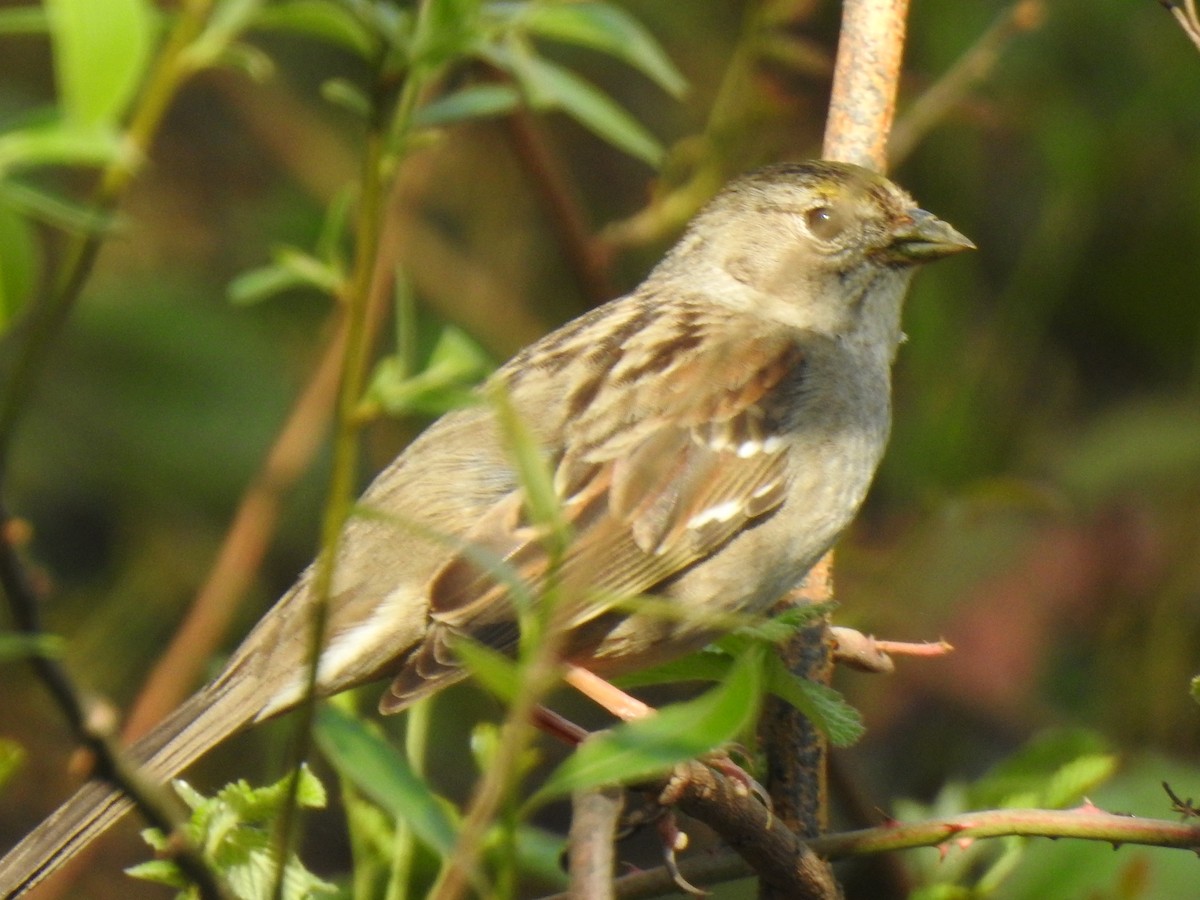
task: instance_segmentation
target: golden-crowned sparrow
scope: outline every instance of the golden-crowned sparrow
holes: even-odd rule
[[[493,376],[543,448],[572,538],[554,575],[570,606],[567,659],[604,676],[634,669],[698,648],[714,637],[714,613],[761,613],[793,586],[838,537],[861,503],[883,451],[890,427],[890,371],[899,341],[902,300],[914,266],[973,246],[884,177],[844,163],[812,162],[766,168],[732,182],[696,216],[678,243],[636,290],[569,323],[518,354]],[[466,634],[503,651],[515,647],[517,628],[506,581],[454,546],[476,545],[505,560],[537,594],[550,566],[544,541],[524,512],[522,491],[492,405],[481,404],[443,416],[376,478],[361,502],[382,515],[355,517],[346,527],[335,569],[326,641],[319,664],[318,693],[329,694],[377,678],[392,680],[379,706],[391,713],[461,677],[447,638]],[[310,638],[311,568],[259,623],[220,675],[130,750],[152,778],[168,779],[233,732],[295,706],[304,691]],[[0,889],[6,896],[29,887],[110,825],[129,805],[108,785],[93,781],[0,861]],[[698,616],[632,613],[614,601],[648,593]]]

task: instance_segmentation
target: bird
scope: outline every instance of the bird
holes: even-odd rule
[[[772,165],[735,178],[696,214],[672,248],[636,289],[569,322],[518,353],[489,377],[479,396],[497,396],[531,432],[571,538],[559,553],[550,552],[543,525],[530,511],[496,402],[478,402],[448,413],[428,427],[368,487],[340,536],[328,598],[326,637],[316,665],[316,694],[325,697],[366,682],[387,681],[378,709],[390,715],[466,676],[453,648],[464,637],[512,654],[519,638],[512,573],[535,599],[551,580],[565,608],[561,661],[607,678],[682,656],[718,638],[731,616],[763,614],[837,541],[863,502],[887,443],[891,422],[891,371],[902,338],[901,313],[911,275],[920,265],[975,246],[883,175],[846,163],[813,160]],[[306,694],[316,576],[315,564],[264,615],[217,676],[127,750],[147,778],[166,782],[228,736],[297,706]],[[0,894],[11,898],[30,889],[113,824],[131,803],[107,782],[94,778],[0,860]],[[623,601],[644,595],[671,606],[670,616]]]

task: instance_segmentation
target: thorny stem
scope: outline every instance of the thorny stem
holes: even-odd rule
[[[926,847],[965,846],[977,839],[1012,836],[1025,837],[1069,838],[1111,843],[1115,849],[1125,844],[1200,851],[1200,825],[1109,813],[1087,803],[1073,810],[1007,809],[968,813],[911,823],[891,822],[871,828],[822,836],[805,842],[808,849],[829,860]],[[679,866],[684,876],[709,885],[743,878],[755,872],[737,853],[727,852],[686,861]],[[665,867],[618,878],[615,883],[616,898],[646,898],[660,896],[671,889],[672,881]],[[553,895],[542,900],[566,900],[566,895]]]

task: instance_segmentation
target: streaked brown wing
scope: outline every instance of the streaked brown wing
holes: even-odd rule
[[[563,426],[554,484],[575,535],[554,577],[571,604],[569,626],[575,629],[612,608],[620,599],[641,595],[716,550],[750,522],[780,505],[786,486],[783,443],[778,434],[773,391],[799,389],[804,360],[798,346],[784,335],[737,335],[689,352],[659,357],[662,331],[653,346],[639,333],[627,338],[615,365],[586,372],[566,393],[568,409],[579,394],[627,395],[627,402],[585,409]],[[431,624],[426,640],[411,654],[380,705],[385,712],[399,709],[458,669],[447,638],[464,634],[502,651],[515,648],[518,632],[507,580],[462,554],[438,571],[430,584]],[[466,536],[469,542],[504,560],[535,598],[546,586],[550,562],[539,533],[525,518],[518,491],[494,507]],[[698,314],[687,308],[678,318],[694,327]],[[649,369],[662,377],[640,378]]]

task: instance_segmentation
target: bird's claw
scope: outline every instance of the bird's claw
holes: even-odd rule
[[[696,887],[686,880],[678,868],[676,857],[676,852],[686,849],[688,842],[687,834],[679,829],[673,812],[660,818],[657,823],[657,828],[663,844],[664,864],[670,874],[675,885],[685,892],[694,896],[708,896],[708,892]]]

